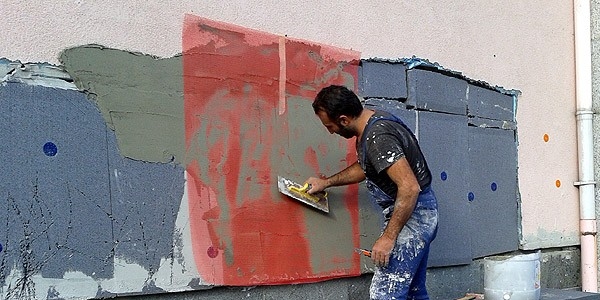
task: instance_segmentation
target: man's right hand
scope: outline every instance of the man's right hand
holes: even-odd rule
[[[309,184],[311,189],[307,190],[307,193],[312,194],[322,191],[329,187],[328,182],[328,181],[324,175],[320,175],[320,178],[312,177],[309,178],[304,182]]]
[[[313,194],[322,191],[327,188],[334,186],[339,186],[357,183],[365,179],[366,178],[365,174],[360,166],[357,161],[353,163],[353,164],[341,171],[332,176],[328,177],[322,174],[319,174],[319,178],[313,177],[308,178],[305,182],[311,185],[311,188],[307,191],[309,194]]]

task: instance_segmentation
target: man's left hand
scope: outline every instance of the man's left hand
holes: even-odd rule
[[[376,265],[380,267],[384,267],[388,265],[390,257],[391,252],[393,249],[396,242],[383,234],[375,243],[372,249],[371,257]]]

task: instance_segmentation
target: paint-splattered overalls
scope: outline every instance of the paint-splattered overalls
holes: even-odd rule
[[[425,286],[427,261],[429,252],[429,245],[436,235],[438,222],[437,201],[431,187],[425,187],[419,194],[415,208],[411,216],[400,232],[390,256],[389,264],[385,267],[379,267],[375,270],[370,289],[370,299],[429,299]],[[395,199],[387,194],[367,178],[366,185],[371,194],[371,199],[377,204],[383,208],[384,223],[382,228],[386,227],[394,209]],[[366,151],[363,147],[361,165],[364,169],[365,160],[364,155]],[[405,126],[399,119],[385,119],[397,122]]]
[[[428,187],[420,193],[413,213],[401,231],[391,252],[388,266],[376,268],[372,281],[370,291],[371,299],[429,299],[425,285],[427,260],[429,252],[429,244],[436,236],[438,219],[437,204],[432,188]],[[392,201],[392,205],[384,210],[384,216],[389,208],[393,207],[393,199],[368,180],[367,185],[377,203]],[[384,228],[385,228],[389,219],[385,219]]]

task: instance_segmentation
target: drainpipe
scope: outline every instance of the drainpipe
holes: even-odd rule
[[[579,189],[581,245],[581,270],[582,290],[586,292],[598,292],[597,263],[597,240],[596,235],[597,231],[595,211],[595,191],[593,149],[593,132],[592,121],[593,117],[592,104],[592,78],[591,55],[591,13],[590,0],[574,0],[575,55],[577,118],[578,157],[579,163],[579,181],[574,183]]]

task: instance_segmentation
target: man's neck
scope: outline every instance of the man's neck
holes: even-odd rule
[[[356,121],[357,138],[357,142],[361,140],[362,136],[362,135],[371,116],[375,113],[373,110],[367,109],[363,109],[363,110],[360,115],[356,118],[355,123]]]

